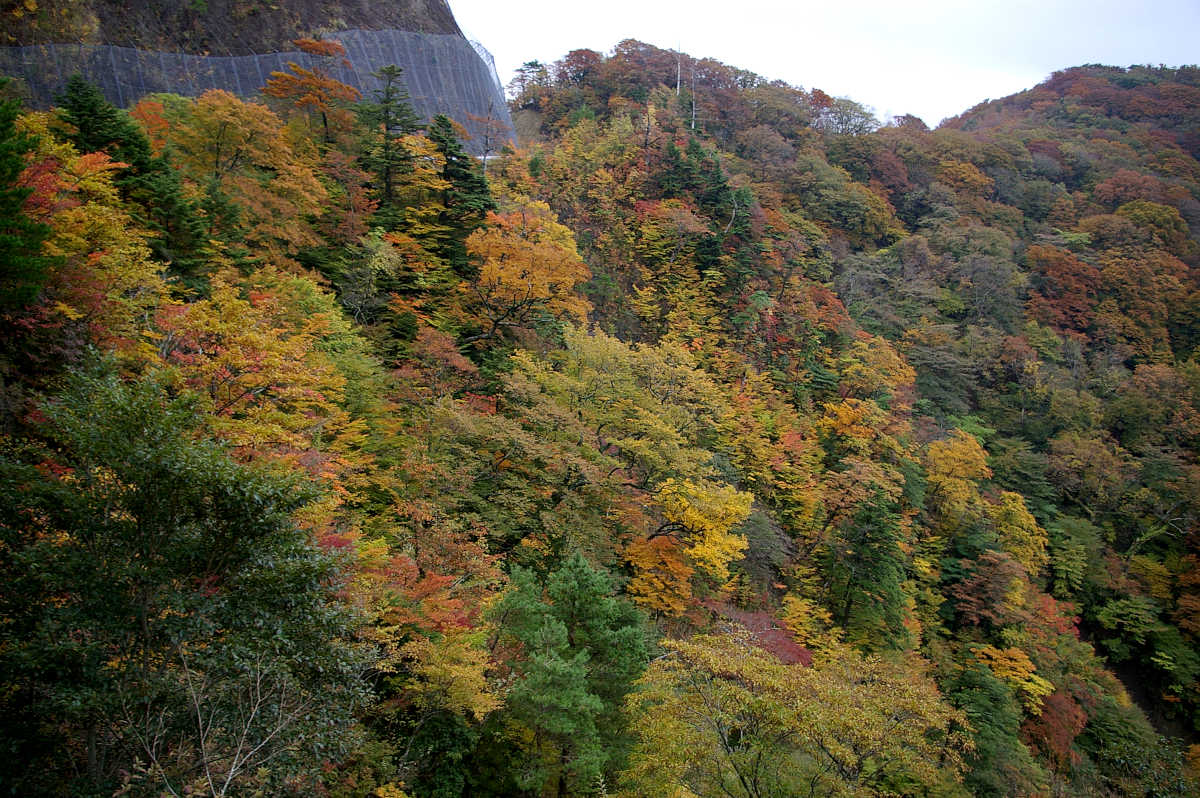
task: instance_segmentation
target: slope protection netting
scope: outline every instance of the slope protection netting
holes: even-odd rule
[[[492,54],[479,42],[473,39],[468,39],[469,43],[483,61],[489,70],[496,88],[503,96],[505,88],[499,76]]]
[[[223,89],[247,98],[256,95],[274,71],[286,72],[289,61],[310,69],[321,60],[302,52],[284,52],[245,56],[217,56],[151,51],[108,45],[54,44],[0,48],[0,74],[21,79],[35,107],[48,107],[71,75],[77,72],[101,88],[107,99],[124,108],[150,93],[165,92],[195,97],[210,89]],[[465,145],[477,151],[481,148],[486,124],[471,117],[499,120],[511,135],[512,125],[496,71],[475,48],[480,47],[458,36],[394,30],[350,30],[327,35],[345,45],[349,68],[338,61],[328,72],[336,79],[354,87],[370,100],[381,83],[370,74],[391,63],[402,68],[414,110],[426,119],[443,112],[464,126],[474,138]]]

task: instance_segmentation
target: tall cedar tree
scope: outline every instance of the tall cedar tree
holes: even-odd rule
[[[613,772],[624,746],[621,704],[647,663],[642,615],[625,600],[613,596],[613,586],[607,572],[594,568],[576,551],[542,582],[531,571],[514,567],[511,589],[493,611],[502,643],[519,648],[519,659],[512,664],[516,677],[508,695],[507,712],[512,721],[531,732],[530,742],[518,761],[514,776],[521,789],[558,797],[586,793],[602,774]]]
[[[382,86],[374,92],[375,102],[361,102],[358,107],[360,119],[370,133],[362,165],[376,177],[377,198],[381,204],[377,216],[385,221],[394,220],[395,182],[398,176],[411,171],[413,155],[402,145],[401,138],[422,129],[420,118],[411,106],[410,97],[403,80],[403,69],[394,65],[387,65],[371,75],[381,81]]]
[[[465,152],[449,117],[439,113],[430,124],[427,134],[446,161],[441,175],[450,184],[443,194],[444,211],[440,221],[450,229],[437,249],[437,254],[444,258],[460,276],[469,276],[470,266],[466,243],[467,237],[484,222],[487,212],[496,210],[496,205],[480,168],[473,158]]]
[[[831,583],[829,601],[838,623],[870,649],[902,649],[911,645],[910,636],[904,625],[904,557],[901,547],[901,532],[895,506],[877,489],[874,496],[860,505],[852,521],[837,533],[826,567]]]

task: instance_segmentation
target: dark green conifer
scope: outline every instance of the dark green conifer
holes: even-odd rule
[[[530,571],[514,567],[512,588],[493,612],[503,638],[519,643],[524,655],[521,662],[513,664],[519,675],[508,695],[508,711],[513,719],[533,732],[535,744],[518,764],[516,782],[525,789],[563,796],[588,790],[600,776],[620,764],[622,751],[620,706],[648,660],[640,612],[613,594],[613,587],[605,570],[593,568],[577,551],[543,581]]]
[[[468,236],[484,222],[487,212],[497,208],[478,162],[465,152],[449,117],[439,114],[432,121],[428,129],[428,135],[445,159],[442,176],[449,184],[443,195],[444,210],[441,221],[450,230],[436,249],[459,275],[466,274],[470,269],[465,242]]]
[[[34,147],[34,140],[16,130],[15,122],[20,107],[13,101],[1,101],[0,106],[0,310],[21,306],[34,299],[43,281],[49,261],[41,252],[42,244],[50,232],[49,227],[30,218],[23,211],[24,204],[32,190],[17,183],[26,165],[25,155]]]
[[[402,137],[422,129],[420,118],[412,108],[409,94],[404,85],[402,68],[389,64],[373,74],[383,85],[374,92],[375,101],[361,103],[358,108],[360,119],[368,132],[367,147],[362,159],[365,168],[375,176],[381,217],[394,217],[395,183],[397,177],[410,171],[412,167],[412,154],[403,146]]]
[[[179,173],[171,166],[168,154],[154,155],[146,135],[127,112],[114,106],[105,99],[99,89],[76,74],[70,78],[64,91],[57,97],[59,118],[68,125],[66,136],[81,153],[105,152],[116,161],[127,164],[114,181],[123,198],[135,205],[135,220],[151,232],[150,247],[156,258],[170,265],[172,271],[189,283],[199,279],[198,271],[204,260],[204,225],[195,203],[185,196]]]
[[[905,626],[904,555],[900,547],[899,517],[894,504],[877,491],[874,497],[863,503],[854,517],[830,544],[830,555],[827,565],[831,586],[831,604],[837,623],[868,646],[877,649],[902,649],[911,645],[911,636]]]
[[[317,776],[322,762],[339,757],[352,741],[353,713],[365,696],[362,652],[352,641],[355,617],[339,598],[340,568],[291,518],[314,493],[293,476],[236,463],[220,445],[196,436],[197,408],[188,398],[173,398],[152,378],[130,385],[103,370],[73,377],[67,391],[47,408],[46,446],[5,447],[0,459],[0,552],[0,758],[13,767],[0,768],[0,793],[30,795],[111,795],[119,789],[122,773],[135,776],[145,766],[145,792],[178,794],[211,778],[207,764],[257,747],[238,783],[254,777],[265,794],[281,794],[296,778]]]

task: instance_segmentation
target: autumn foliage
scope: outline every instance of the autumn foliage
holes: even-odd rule
[[[300,39],[311,61],[271,75],[259,101],[222,92],[143,98],[127,114],[76,80],[61,109],[36,113],[0,103],[0,483],[0,721],[9,761],[0,784],[12,794],[432,796],[1191,795],[1200,694],[1200,424],[1197,70],[1081,67],[930,129],[910,115],[883,124],[857,102],[633,41],[522,67],[511,89],[527,140],[516,150],[462,141],[454,119],[418,120],[396,67],[367,102],[335,78],[341,43]]]

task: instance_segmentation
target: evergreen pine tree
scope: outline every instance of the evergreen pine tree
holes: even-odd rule
[[[906,648],[911,644],[910,635],[905,626],[904,555],[901,549],[899,518],[894,505],[878,491],[873,498],[862,505],[846,528],[840,531],[831,545],[831,555],[827,567],[831,576],[831,608],[839,625],[875,648]]]
[[[510,591],[494,612],[503,636],[521,644],[525,659],[515,666],[520,675],[508,695],[508,711],[515,720],[532,731],[537,742],[520,765],[517,781],[524,788],[559,796],[585,791],[599,776],[619,764],[624,749],[621,730],[620,706],[648,660],[639,612],[623,600],[614,596],[610,579],[604,571],[592,567],[577,551],[543,582],[530,571],[515,567]]]

